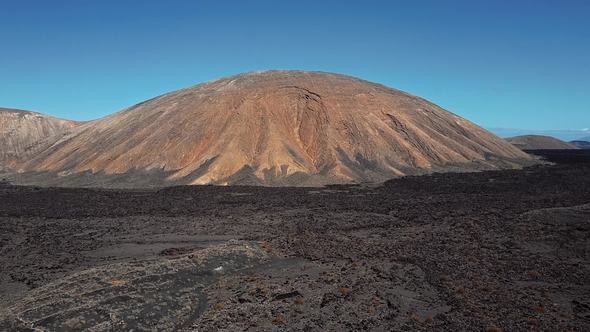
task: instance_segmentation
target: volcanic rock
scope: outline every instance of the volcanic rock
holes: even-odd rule
[[[504,139],[521,150],[528,150],[551,149],[579,149],[575,145],[568,143],[553,137],[548,136],[534,135],[525,135],[521,136],[517,136]]]
[[[78,122],[61,119],[29,111],[18,110],[14,109],[0,108],[0,169],[15,167],[20,163],[37,154],[45,149],[79,124]]]
[[[74,174],[84,171],[106,175],[161,171],[167,175],[163,185],[180,184],[320,185],[329,183],[378,182],[401,175],[429,173],[435,171],[460,171],[517,167],[532,162],[530,157],[507,142],[476,125],[423,99],[398,90],[352,77],[329,73],[296,71],[262,71],[242,74],[219,79],[162,95],[111,115],[82,125],[31,160],[21,165],[20,171],[48,171]]]

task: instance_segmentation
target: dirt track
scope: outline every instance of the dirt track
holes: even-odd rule
[[[323,188],[206,187],[174,187],[158,190],[108,190],[41,188],[0,185],[0,330],[25,331],[33,327],[44,327],[49,330],[94,329],[99,331],[136,330],[255,331],[278,330],[408,330],[483,331],[494,326],[505,331],[590,331],[590,156],[587,151],[543,152],[559,164],[521,170],[408,177],[390,181],[381,186],[334,186]]]

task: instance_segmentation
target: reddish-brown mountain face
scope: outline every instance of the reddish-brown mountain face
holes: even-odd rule
[[[36,155],[45,149],[62,136],[80,123],[72,121],[65,120],[33,112],[4,108],[0,108],[0,170],[4,167],[17,167],[18,164]]]
[[[170,172],[167,178],[170,183],[221,184],[308,185],[385,180],[399,175],[428,173],[433,171],[484,169],[502,167],[518,167],[520,162],[530,162],[530,158],[514,146],[479,127],[421,98],[387,87],[351,77],[329,73],[294,71],[264,71],[237,75],[208,82],[157,97],[101,119],[81,125],[31,160],[21,165],[20,171],[89,171],[105,174],[161,170]]]

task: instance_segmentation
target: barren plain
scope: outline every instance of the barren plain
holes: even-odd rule
[[[589,331],[590,323],[590,154],[583,150],[534,151],[555,163],[521,169],[464,173],[443,173],[394,179],[379,185],[336,185],[316,188],[224,186],[184,186],[145,190],[49,188],[0,184],[0,331],[296,331],[427,331]]]

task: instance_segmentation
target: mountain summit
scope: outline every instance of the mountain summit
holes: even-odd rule
[[[398,90],[352,77],[331,73],[296,71],[262,71],[242,74],[215,80],[159,96],[103,118],[77,126],[45,150],[21,165],[19,171],[46,171],[72,174],[87,171],[104,175],[143,172],[165,171],[164,184],[248,184],[271,185],[316,185],[332,183],[377,182],[400,175],[429,173],[435,171],[454,171],[518,167],[531,161],[527,155],[507,142],[476,125],[423,99]]]

